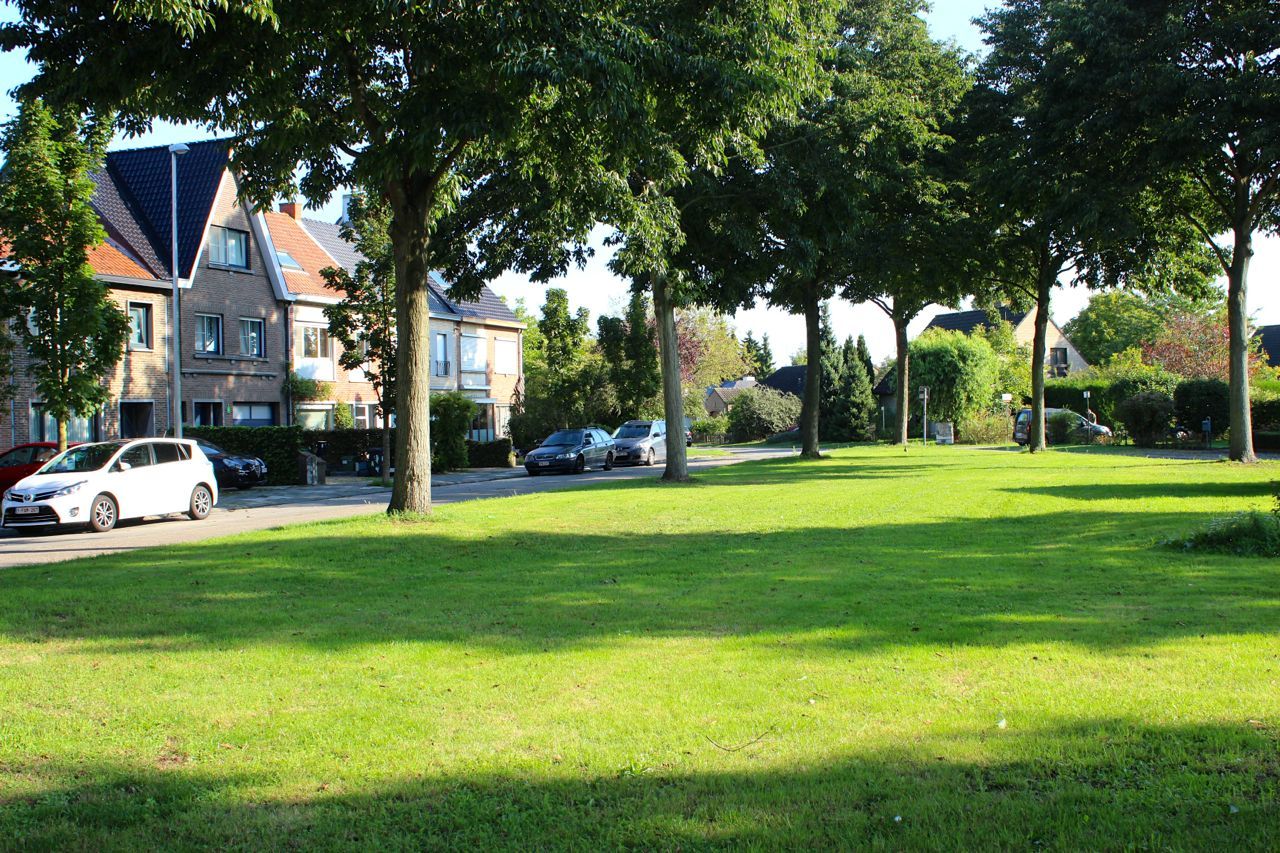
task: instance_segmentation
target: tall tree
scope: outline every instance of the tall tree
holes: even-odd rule
[[[19,341],[30,357],[30,368],[45,414],[56,421],[59,451],[67,448],[67,420],[93,415],[109,399],[105,379],[121,358],[129,331],[129,320],[88,265],[88,253],[106,237],[91,203],[94,189],[92,174],[101,168],[110,134],[111,120],[100,117],[85,119],[73,111],[50,109],[42,100],[24,100],[16,117],[6,126],[3,139],[6,163],[0,174],[0,235],[8,261],[18,268],[14,284],[6,284],[8,309],[20,317],[15,325]]]
[[[379,193],[392,211],[390,230],[397,275],[398,383],[397,470],[389,510],[424,513],[430,511],[428,275],[439,269],[458,297],[475,296],[483,282],[511,268],[544,281],[584,257],[584,240],[603,211],[628,234],[633,255],[667,243],[676,230],[663,191],[684,181],[690,167],[715,163],[730,137],[755,125],[764,103],[786,88],[794,73],[798,0],[738,4],[711,14],[700,4],[551,0],[535,4],[463,2],[337,5],[329,0],[124,2],[96,0],[71,5],[18,0],[18,20],[0,27],[0,47],[25,49],[41,72],[28,88],[68,102],[120,108],[126,128],[141,131],[156,117],[197,122],[229,131],[244,193],[261,203],[293,190],[300,162],[304,194],[322,200],[343,185],[363,185]]]
[[[382,420],[382,444],[381,477],[384,484],[390,483],[391,455],[391,420],[394,413],[397,357],[395,264],[389,234],[390,212],[387,206],[370,193],[353,196],[340,231],[343,238],[354,244],[362,257],[352,273],[339,266],[321,270],[326,287],[339,294],[341,302],[324,307],[330,333],[343,347],[338,363],[346,370],[361,370],[373,387]]]
[[[775,368],[775,359],[772,351],[768,333],[766,331],[762,336],[759,348],[759,356],[758,363],[760,372],[756,375],[760,378],[766,377],[774,372]]]
[[[1062,17],[1065,0],[1014,0],[981,20],[991,49],[982,65],[967,115],[973,184],[986,229],[979,239],[989,258],[981,270],[991,298],[1035,310],[1032,350],[1032,420],[1028,446],[1032,453],[1045,448],[1044,396],[1046,345],[1052,291],[1062,281],[1094,288],[1133,284],[1146,287],[1202,282],[1203,270],[1196,260],[1192,236],[1163,217],[1148,194],[1122,195],[1113,181],[1094,166],[1095,143],[1082,135],[1079,125],[1064,120],[1055,92],[1080,71],[1063,47]]]
[[[661,389],[661,379],[649,301],[645,294],[633,292],[623,317],[600,316],[597,323],[597,342],[603,356],[618,404],[615,421],[644,416]]]
[[[1062,329],[1089,364],[1099,365],[1118,353],[1137,347],[1152,340],[1161,327],[1163,319],[1158,307],[1140,295],[1123,291],[1097,293],[1079,314],[1067,323]]]
[[[840,406],[839,397],[846,369],[846,351],[837,343],[831,323],[829,306],[824,303],[820,311],[820,343],[819,376],[819,397],[817,410],[819,439],[827,441],[844,440],[842,427],[848,424],[837,424],[836,412]],[[809,413],[805,411],[802,415],[801,430],[806,433],[809,428],[804,419]],[[806,370],[806,381],[812,368]]]
[[[1254,461],[1249,388],[1248,285],[1256,235],[1280,231],[1280,67],[1280,7],[1270,0],[1082,0],[1067,8],[1065,27],[1075,72],[1058,91],[1064,120],[1079,123],[1080,132],[1095,140],[1094,162],[1107,165],[1106,178],[1136,194],[1157,193],[1167,214],[1188,224],[1209,246],[1220,273],[1226,276],[1230,358],[1230,459]]]
[[[742,342],[744,353],[751,375],[762,378],[768,375],[766,363],[764,357],[764,346],[761,342],[757,341],[752,333],[748,332]]]
[[[875,439],[874,416],[875,405],[870,376],[867,372],[865,363],[860,359],[854,339],[850,335],[841,347],[843,368],[829,419],[829,435],[832,440],[845,441],[867,441]]]
[[[864,336],[865,335],[859,334],[856,343],[856,357],[862,365],[865,372],[870,382],[874,385],[876,372],[874,363]]]

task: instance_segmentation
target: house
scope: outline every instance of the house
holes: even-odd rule
[[[1060,377],[1086,369],[1089,365],[1057,324],[1051,318],[1048,323],[1046,342],[1047,354],[1046,369],[1049,376]],[[938,328],[970,334],[979,329],[988,329],[995,323],[992,314],[985,310],[972,310],[940,314],[932,319],[925,330]],[[1032,346],[1035,336],[1035,312],[1017,312],[1003,306],[996,310],[997,317],[1012,326],[1015,341],[1020,345]]]
[[[238,202],[239,183],[229,167],[230,150],[225,140],[192,143],[178,161],[178,274],[181,299],[182,398],[180,409],[184,423],[199,425],[281,425],[296,422],[312,429],[332,426],[335,406],[350,406],[357,426],[378,426],[376,395],[362,371],[341,371],[335,342],[329,342],[324,307],[336,301],[319,272],[330,265],[353,269],[360,257],[333,224],[302,218],[297,204],[283,204],[280,211],[247,209]],[[110,400],[100,413],[68,423],[69,439],[79,441],[164,434],[171,426],[171,381],[170,156],[167,146],[110,152],[95,179],[94,205],[108,238],[90,252],[89,265],[131,320],[131,336],[120,363],[105,380]],[[435,275],[431,283],[432,388],[465,392],[481,406],[470,437],[487,441],[504,434],[513,396],[522,385],[522,323],[487,287],[474,303],[447,299],[445,282]],[[43,413],[22,352],[15,353],[12,400],[0,412],[0,440],[15,444],[55,437],[56,425]],[[332,399],[292,403],[285,382],[291,371],[325,382]]]
[[[1280,367],[1280,325],[1270,325],[1257,328],[1254,335],[1260,340],[1261,348],[1269,366],[1274,367]]]
[[[757,380],[753,377],[744,377],[743,379],[725,382],[718,386],[710,388],[704,401],[704,406],[709,416],[718,416],[727,414],[737,396],[747,389],[758,385]]]
[[[767,386],[775,390],[802,398],[807,370],[806,365],[792,365],[780,368],[772,374],[760,381],[760,384]]]

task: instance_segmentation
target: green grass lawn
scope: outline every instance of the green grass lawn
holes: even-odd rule
[[[0,572],[0,847],[103,850],[159,847],[280,848],[649,848],[754,847],[1275,849],[1280,843],[1280,566],[1270,561],[1180,552],[1157,544],[1221,514],[1266,505],[1280,466],[1151,460],[1100,453],[1029,454],[960,448],[856,448],[819,462],[758,462],[718,469],[685,488],[640,481],[443,507],[427,525],[368,519],[290,528],[203,544]]]

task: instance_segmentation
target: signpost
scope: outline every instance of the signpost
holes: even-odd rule
[[[920,396],[923,406],[923,445],[927,447],[928,441],[928,432],[929,428],[928,411],[929,388],[926,386],[921,386],[920,391]]]

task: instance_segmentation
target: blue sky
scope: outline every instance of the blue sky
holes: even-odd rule
[[[566,288],[574,305],[586,305],[594,317],[602,313],[620,311],[626,300],[627,285],[607,272],[607,254],[602,251],[582,270],[576,270],[550,285]],[[1280,294],[1275,286],[1280,270],[1280,239],[1260,239],[1253,267],[1250,307],[1261,323],[1280,323]],[[981,36],[971,19],[982,15],[988,4],[987,0],[937,0],[927,19],[936,38],[953,39],[967,50],[976,52],[982,49]],[[781,362],[804,345],[803,320],[773,309],[758,308],[739,312],[734,320],[739,332],[769,333],[775,354]],[[854,306],[838,300],[832,306],[833,325],[838,336],[865,334],[877,361],[892,353],[892,327],[882,313],[870,306]],[[0,53],[0,120],[7,120],[14,112],[14,103],[8,92],[35,74],[23,56]],[[206,138],[211,134],[199,128],[161,124],[141,138],[117,138],[112,147],[121,148]],[[523,297],[531,306],[541,305],[546,287],[531,284],[523,276],[507,275],[494,282],[493,289],[510,301]],[[1061,287],[1055,295],[1054,317],[1061,323],[1073,316],[1087,303],[1087,293]],[[336,218],[340,203],[335,199],[308,215],[328,219]],[[7,4],[0,9],[0,20],[12,19],[15,11]],[[938,309],[932,309],[918,320],[915,327],[922,327]]]

